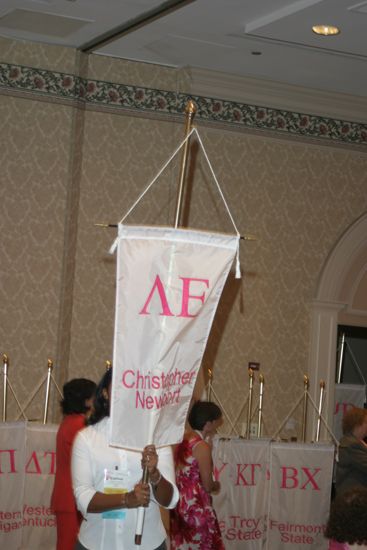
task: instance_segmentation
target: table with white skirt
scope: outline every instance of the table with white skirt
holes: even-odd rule
[[[272,442],[266,439],[216,438],[213,450],[215,475],[221,484],[221,492],[213,498],[225,546],[229,550],[268,550],[327,549],[327,543],[323,535],[329,511],[334,455],[334,445],[330,443],[311,444]],[[0,423],[0,547],[10,550],[53,550],[56,545],[56,529],[55,518],[50,508],[50,501],[56,469],[56,435],[58,426],[21,422]]]

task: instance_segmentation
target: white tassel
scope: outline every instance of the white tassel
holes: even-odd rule
[[[116,237],[109,250],[109,254],[113,255],[115,253],[118,243],[119,237]]]
[[[237,279],[241,279],[241,272],[239,256],[239,240],[238,240],[236,256],[236,261],[235,274],[235,278]]]

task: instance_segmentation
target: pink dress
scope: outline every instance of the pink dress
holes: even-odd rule
[[[171,550],[224,550],[224,547],[216,514],[212,506],[212,498],[205,490],[201,482],[198,463],[192,453],[194,446],[202,440],[199,435],[189,441],[185,440],[178,446],[175,453],[176,465],[176,483],[180,493],[179,501],[176,508],[171,512],[170,533]]]

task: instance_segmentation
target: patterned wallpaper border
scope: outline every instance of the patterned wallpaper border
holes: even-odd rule
[[[367,145],[367,125],[353,122],[247,104],[155,89],[96,80],[85,79],[75,75],[23,66],[4,63],[0,63],[0,90],[31,93],[45,98],[71,101],[84,105],[112,108],[116,110],[125,110],[172,116],[183,115],[188,100],[192,99],[197,105],[196,117],[208,122],[221,123],[239,127],[261,130],[273,131],[279,134],[311,138],[317,138],[350,144]]]

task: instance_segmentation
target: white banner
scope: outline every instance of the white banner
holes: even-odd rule
[[[270,550],[297,550],[301,548],[316,550],[328,548],[328,541],[323,537],[329,512],[334,455],[334,444],[308,444],[274,443],[271,447],[270,472],[270,491],[268,521],[267,543],[266,548]]]
[[[50,509],[50,501],[56,467],[55,455],[57,425],[38,425],[22,422],[0,424],[0,547],[15,550],[52,550],[56,545],[56,530],[55,518]]]
[[[297,550],[302,547],[317,550],[327,548],[327,543],[322,534],[329,510],[334,446],[328,444],[270,443],[266,440],[216,439],[213,452],[215,477],[221,482],[221,493],[213,498],[226,550],[247,550]],[[54,518],[49,507],[55,471],[56,425],[43,426],[19,422],[0,424],[0,548],[12,550],[53,550],[56,546],[56,531]],[[267,535],[269,539],[268,547],[266,540]]]
[[[15,423],[0,423],[0,548],[18,549],[21,545],[23,518],[23,499],[25,479],[25,468],[26,426],[24,422]]]
[[[29,423],[26,432],[27,436],[26,440],[25,469],[25,487],[23,501],[23,517],[22,550],[50,550],[56,546],[56,519],[50,508],[50,502],[56,469],[56,437],[58,426],[54,425],[42,425]]]
[[[366,398],[366,385],[344,384],[335,384],[335,404],[333,424],[333,433],[338,441],[342,436],[342,420],[346,412],[353,406],[363,408]]]
[[[268,484],[267,477],[270,441],[262,440],[245,440],[234,439],[230,440],[215,440],[213,456],[215,477],[221,483],[221,489],[219,494],[213,497],[213,503],[217,514],[222,536],[226,549],[241,550],[259,550],[263,549],[266,527],[267,499]]]
[[[120,226],[118,239],[117,278],[113,367],[112,421],[110,443],[115,446],[140,449],[150,442],[159,445],[174,444],[182,440],[186,415],[218,302],[238,245],[238,237],[187,230],[155,227]]]

